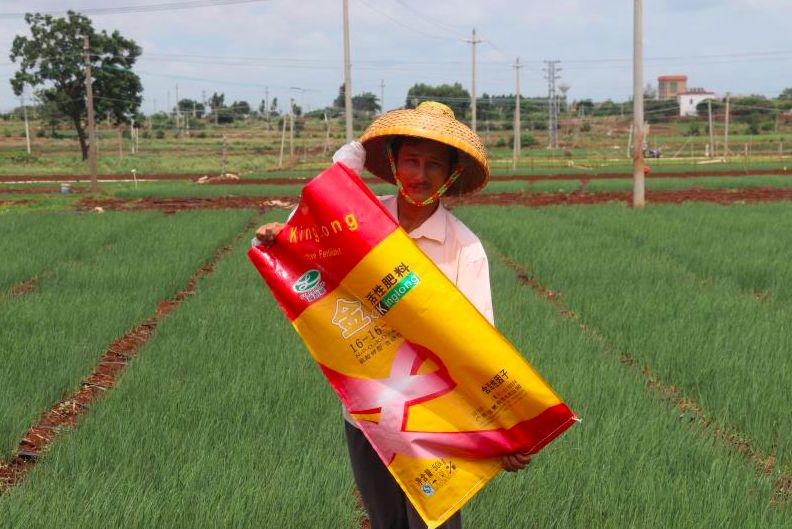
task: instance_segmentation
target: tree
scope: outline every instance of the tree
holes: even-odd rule
[[[279,115],[278,103],[278,99],[277,97],[273,97],[270,107],[270,114],[275,116]]]
[[[208,103],[212,114],[217,114],[220,109],[225,108],[224,97],[224,93],[220,93],[214,92],[210,97]]]
[[[579,114],[586,116],[591,116],[593,112],[594,106],[594,102],[590,99],[584,99],[577,102],[576,107]]]
[[[231,106],[231,109],[235,116],[244,118],[250,115],[251,111],[251,108],[248,102],[243,100],[244,101],[234,101]]]
[[[650,123],[658,123],[667,121],[679,115],[679,105],[676,99],[672,100],[650,100],[644,101],[644,113],[646,121]]]
[[[366,92],[352,97],[352,106],[354,111],[364,112],[370,115],[379,111],[381,107],[378,101],[378,97],[374,94],[370,92]]]
[[[129,116],[136,113],[142,101],[142,85],[140,79],[131,69],[142,50],[133,40],[122,37],[118,31],[96,33],[88,17],[68,10],[66,17],[26,13],[25,20],[30,27],[31,38],[18,35],[13,40],[10,57],[13,62],[20,61],[20,68],[10,82],[15,95],[20,95],[26,85],[43,87],[35,93],[42,103],[55,105],[58,110],[70,118],[76,130],[80,143],[83,160],[88,157],[88,144],[86,136],[87,120],[83,44],[83,35],[89,36],[94,105],[97,115],[109,114],[118,123],[127,122]]]
[[[180,100],[177,107],[181,114],[187,114],[192,115],[193,110],[195,110],[196,116],[198,118],[204,117],[205,108],[203,104],[199,101],[185,98]]]
[[[461,119],[465,117],[470,106],[470,95],[459,82],[452,85],[446,84],[435,86],[419,83],[412,86],[408,91],[406,99],[406,108],[414,108],[423,101],[430,100],[434,100],[445,104],[453,110],[457,118]]]
[[[35,113],[37,118],[48,125],[53,136],[56,134],[56,128],[60,123],[63,116],[56,104],[52,102],[43,102],[35,107]]]
[[[345,108],[345,83],[342,83],[339,88],[339,93],[332,105],[337,108],[341,108],[341,109]]]

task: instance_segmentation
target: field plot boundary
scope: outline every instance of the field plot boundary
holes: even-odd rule
[[[10,288],[4,293],[0,293],[0,303],[4,302],[17,297],[22,296],[36,289],[41,280],[48,276],[47,271],[34,276],[31,278],[17,283]]]
[[[566,180],[631,179],[631,171],[611,172],[588,171],[575,173],[555,173],[502,175],[492,176],[490,181],[523,181]],[[665,171],[659,170],[650,174],[647,178],[686,178],[710,176],[733,177],[767,175],[792,175],[792,169],[736,169],[716,170],[706,169],[691,171]],[[50,182],[89,183],[91,177],[83,175],[23,175],[15,176],[0,176],[0,183],[31,183]],[[270,178],[244,178],[232,181],[226,180],[210,183],[214,184],[233,185],[260,184],[286,185],[309,181],[311,177],[284,177],[274,176]],[[140,175],[136,181],[166,181],[187,180],[194,181],[207,175],[209,171],[201,173],[165,173]],[[98,176],[99,182],[132,181],[129,174],[106,174]],[[366,175],[362,179],[369,183],[383,182],[378,178]],[[316,170],[317,175],[322,170]]]
[[[143,198],[85,198],[78,201],[74,207],[79,211],[89,211],[98,207],[103,209],[129,211],[158,210],[169,212],[197,209],[242,209],[274,207],[294,207],[298,197],[236,196],[224,197],[168,198],[147,197]],[[630,204],[632,200],[632,192],[601,192],[591,193],[571,192],[541,193],[506,192],[502,193],[479,194],[468,197],[450,197],[447,202],[449,207],[475,205],[513,205],[529,207],[538,207],[556,205],[591,205],[618,202]],[[699,189],[646,191],[646,198],[649,203],[667,203],[702,202],[722,204],[730,204],[748,202],[764,202],[792,200],[792,188],[777,188],[759,187],[757,188],[725,189]]]
[[[59,433],[76,425],[81,416],[85,414],[92,403],[107,391],[115,386],[131,360],[137,356],[140,348],[150,340],[159,322],[175,309],[192,294],[198,281],[212,272],[219,261],[232,250],[233,246],[254,227],[261,214],[256,214],[231,241],[217,249],[213,255],[192,275],[183,288],[173,296],[161,301],[152,315],[109,345],[90,374],[80,382],[79,389],[58,402],[42,415],[36,423],[26,432],[15,453],[6,465],[0,460],[0,495],[20,482]]]
[[[792,471],[788,469],[776,469],[776,457],[772,454],[761,454],[755,449],[752,441],[731,428],[720,426],[714,426],[714,421],[697,401],[685,394],[676,386],[663,382],[655,375],[651,373],[647,366],[642,366],[627,352],[619,350],[601,333],[595,328],[581,321],[578,315],[566,306],[560,293],[547,288],[533,275],[528,272],[506,255],[498,253],[498,258],[509,268],[514,271],[520,283],[524,286],[530,288],[540,297],[553,305],[562,317],[577,324],[582,332],[599,343],[608,351],[614,354],[624,368],[645,380],[647,390],[669,403],[680,412],[680,418],[696,423],[704,432],[709,432],[714,441],[719,440],[743,457],[761,474],[768,475],[778,470],[774,493],[769,503],[774,504],[789,501],[792,497]]]

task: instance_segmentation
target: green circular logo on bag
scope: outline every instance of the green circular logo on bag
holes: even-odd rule
[[[315,269],[311,269],[301,275],[293,285],[293,290],[298,293],[303,293],[312,290],[320,282],[321,276],[319,271]]]

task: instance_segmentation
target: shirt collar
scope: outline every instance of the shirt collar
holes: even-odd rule
[[[414,239],[425,238],[436,241],[442,244],[445,242],[448,212],[440,201],[435,212],[418,227],[408,234],[410,238]],[[398,208],[396,195],[383,200],[383,204],[390,214],[398,221]]]

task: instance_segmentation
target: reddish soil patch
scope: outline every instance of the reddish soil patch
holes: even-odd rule
[[[725,177],[738,177],[768,175],[787,175],[792,176],[792,169],[748,170],[709,170],[674,172],[650,172],[646,179],[667,178]],[[614,179],[629,179],[633,177],[630,171],[624,172],[609,172],[599,173],[595,172],[568,174],[555,174],[551,173],[535,175],[520,175],[491,177],[490,181],[531,181],[554,180],[591,180]]]
[[[39,176],[23,175],[21,176],[0,176],[0,183],[17,182],[21,181],[25,182],[29,181],[42,182],[91,182],[90,177],[85,175],[45,175]],[[161,180],[165,181],[176,180],[194,180],[204,175],[205,173],[198,174],[190,173],[174,173],[170,174],[146,175],[140,174],[136,177],[141,180]],[[131,173],[122,174],[98,175],[98,179],[103,180],[129,180],[133,178]]]
[[[32,186],[28,188],[0,188],[0,194],[44,194],[59,193],[61,192],[59,187],[48,187]],[[87,189],[77,188],[71,188],[70,193],[82,193],[88,191]]]
[[[76,206],[79,211],[88,211],[98,207],[105,209],[130,211],[145,210],[160,210],[170,213],[183,210],[202,209],[257,209],[269,207],[290,207],[297,203],[297,197],[264,197],[247,196],[242,197],[164,198],[106,198],[102,199],[86,198],[79,201]],[[591,193],[572,192],[568,193],[502,193],[480,194],[464,197],[447,199],[450,207],[465,205],[515,205],[531,207],[555,205],[602,204],[613,202],[632,203],[631,192],[613,192]],[[713,190],[695,189],[672,191],[647,191],[646,198],[648,203],[667,203],[704,202],[724,204],[792,200],[792,188],[747,188],[745,189],[717,189]]]
[[[110,344],[94,369],[81,383],[79,390],[57,403],[48,411],[27,431],[10,461],[4,465],[0,462],[0,493],[20,482],[28,471],[46,450],[48,445],[63,429],[74,427],[93,401],[116,385],[121,375],[131,359],[137,356],[140,347],[151,338],[159,322],[194,292],[194,288],[198,280],[213,271],[217,262],[230,251],[234,243],[253,227],[256,219],[252,219],[241,233],[236,235],[232,242],[216,251],[210,260],[195,272],[184,287],[173,297],[160,302],[154,314],[136,326],[123,336]]]
[[[633,178],[630,171],[622,172],[583,172],[570,174],[550,173],[527,175],[495,176],[491,177],[491,181],[527,181],[532,182],[546,180],[574,180],[627,179]],[[738,177],[768,175],[787,175],[792,176],[792,168],[787,169],[749,170],[730,169],[726,170],[713,170],[709,169],[697,171],[671,172],[651,172],[647,179],[660,178],[690,178],[710,176],[719,177]],[[0,183],[24,181],[53,182],[73,181],[82,182],[90,182],[90,177],[83,175],[23,175],[19,176],[0,176]],[[237,181],[218,182],[212,185],[291,185],[306,182],[310,177],[277,177],[271,178],[241,179]],[[196,173],[138,174],[138,180],[156,180],[160,181],[187,180],[194,181],[208,173]],[[130,173],[123,174],[104,174],[97,177],[102,180],[128,180],[132,177]],[[369,183],[381,183],[378,178],[367,176],[363,180]]]
[[[533,207],[552,205],[601,204],[612,202],[623,202],[628,204],[632,202],[632,192],[607,192],[587,193],[583,192],[557,193],[513,193],[481,193],[469,196],[449,199],[450,205],[519,205]],[[741,202],[759,202],[792,200],[792,188],[775,188],[763,187],[761,188],[714,189],[703,189],[693,188],[685,190],[668,190],[646,191],[646,202],[651,203],[667,203],[704,202],[726,204]]]
[[[703,430],[710,432],[714,439],[719,439],[746,459],[762,474],[771,474],[776,470],[777,464],[774,454],[759,454],[750,439],[727,427],[716,427],[712,418],[707,416],[702,406],[694,399],[683,394],[679,387],[662,382],[650,372],[647,366],[641,366],[627,353],[619,350],[600,332],[581,321],[575,312],[566,306],[560,294],[545,287],[532,275],[527,272],[507,256],[499,255],[501,261],[514,271],[522,284],[529,287],[546,300],[552,303],[563,317],[576,323],[585,334],[600,343],[609,351],[617,355],[622,365],[638,374],[645,380],[647,389],[654,394],[670,402],[680,413],[679,418],[695,422],[701,426]],[[792,474],[790,469],[783,469],[777,481],[771,502],[778,503],[792,498]]]
[[[269,207],[286,207],[296,204],[296,199],[259,197],[218,197],[196,198],[160,198],[149,197],[136,199],[110,198],[98,199],[88,198],[80,200],[76,206],[79,211],[90,211],[97,207],[108,210],[138,211],[145,210],[158,210],[167,213],[174,213],[178,211],[201,209],[263,209]]]
[[[38,285],[40,278],[41,277],[37,276],[25,281],[17,284],[12,287],[5,296],[0,296],[0,301],[5,297],[6,299],[10,299],[24,295],[34,290]]]
[[[31,203],[31,200],[0,200],[0,207],[25,205]]]

